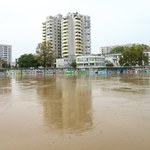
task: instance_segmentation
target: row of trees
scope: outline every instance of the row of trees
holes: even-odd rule
[[[150,47],[148,45],[142,44],[135,44],[133,45],[132,43],[131,45],[125,46],[117,46],[113,48],[112,49],[110,52],[111,54],[122,53],[127,50],[131,47],[138,47],[144,51],[150,51]]]
[[[52,44],[49,42],[44,42],[41,44],[39,44],[36,50],[36,54],[24,54],[19,57],[17,61],[17,66],[20,68],[32,68],[30,67],[39,68],[37,67],[42,66],[44,69],[48,67],[53,67],[55,63],[55,52],[52,47]]]
[[[36,54],[25,54],[21,55],[17,61],[17,66],[20,68],[29,68],[33,67],[34,68],[38,68],[40,66],[44,68],[44,70],[49,67],[55,67],[55,63],[56,57],[55,52],[53,48],[51,43],[49,41],[47,42],[43,42],[43,43],[38,45],[36,50]],[[76,63],[74,60],[70,65],[72,68],[76,68]]]
[[[150,47],[149,49],[149,46],[142,44],[133,44],[135,45],[127,46],[120,46],[113,48],[111,52],[109,53],[121,53],[121,57],[119,61],[119,62],[121,66],[136,66],[136,65],[140,66],[148,64],[148,58],[149,60],[148,55],[147,57],[144,53],[144,51],[149,51]]]
[[[38,45],[37,49],[35,54],[24,54],[20,56],[17,60],[16,64],[17,66],[15,67],[24,68],[29,68],[34,67],[32,68],[37,68],[41,65],[44,69],[48,67],[54,67],[55,65],[56,55],[55,57],[55,52],[53,49],[52,44],[48,41],[49,42],[44,42]],[[145,56],[144,51],[148,51],[149,50],[149,46],[142,44],[141,45],[123,46],[119,46],[112,49],[110,53],[121,53],[121,57],[119,61],[120,65],[123,66],[133,66],[140,65],[138,66],[144,65],[148,63],[148,56]],[[5,61],[0,58],[0,67],[2,68],[6,68],[11,67]],[[76,68],[76,63],[74,60],[70,65],[71,67]],[[107,63],[106,66],[112,66],[114,65],[110,63]]]

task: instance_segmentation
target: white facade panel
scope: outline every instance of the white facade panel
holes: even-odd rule
[[[88,55],[90,56],[86,55],[88,56],[79,56],[76,58],[77,68],[95,68],[104,67],[105,65],[105,57],[103,56],[98,56]]]

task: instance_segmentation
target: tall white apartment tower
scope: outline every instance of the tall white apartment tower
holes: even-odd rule
[[[0,44],[0,58],[7,62],[7,64],[10,64],[11,66],[12,60],[12,46],[10,45]]]
[[[61,56],[61,25],[62,15],[58,14],[57,16],[50,16],[46,17],[46,21],[42,23],[42,38],[43,42],[46,41],[50,41],[52,44],[53,49],[55,50],[56,58],[60,58]]]
[[[75,58],[76,56],[85,55],[91,54],[91,31],[90,22],[90,18],[89,16],[85,16],[78,13],[68,13],[67,16],[63,17],[61,24],[61,31],[62,53],[62,57],[70,57]]]

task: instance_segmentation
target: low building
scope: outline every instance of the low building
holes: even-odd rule
[[[68,58],[58,58],[60,59],[56,59],[56,68],[69,68],[72,61]]]
[[[90,55],[86,55],[88,56],[77,56],[76,58],[77,68],[90,68],[88,69],[93,68],[98,68],[106,66],[105,65],[105,60],[104,56]]]
[[[119,61],[121,57],[121,53],[117,54],[105,54],[105,59],[106,65],[108,63],[112,63],[115,67],[120,66]],[[148,63],[143,65],[150,66],[150,52],[144,52],[145,55],[148,56],[149,60],[148,58]]]
[[[120,66],[119,61],[121,56],[120,52],[119,54],[105,54],[105,60],[106,64],[109,63],[111,63],[115,66]]]

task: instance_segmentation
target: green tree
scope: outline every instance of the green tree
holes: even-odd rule
[[[11,68],[10,62],[8,65],[7,61],[3,60],[5,59],[0,58],[0,68]]]
[[[150,51],[150,46],[144,44],[140,44],[140,46],[144,49],[145,53],[146,51]]]
[[[21,55],[18,59],[17,63],[19,68],[27,68],[34,67],[35,68],[39,66],[38,62],[36,58],[33,54],[25,54]]]
[[[3,64],[5,63],[4,58],[3,60],[0,56],[0,68],[3,68]]]
[[[113,67],[115,65],[113,63],[107,60],[105,61],[106,67]]]
[[[112,63],[108,64],[106,64],[106,67],[113,67],[115,65]]]
[[[122,53],[122,57],[120,58],[119,62],[121,66],[134,66],[139,65],[139,66],[143,65],[143,64],[148,62],[148,57],[144,55],[144,50],[145,50],[144,46],[140,45],[134,45],[130,47],[128,49]]]
[[[128,49],[130,47],[126,46],[117,46],[113,48],[110,52],[111,54],[118,53],[122,53]]]
[[[10,68],[10,64],[7,64],[7,62],[5,60],[2,65],[2,68]]]
[[[76,69],[77,65],[76,61],[71,61],[73,62],[69,65],[74,69]]]
[[[55,55],[55,53],[52,46],[51,42],[47,41],[49,42],[45,42],[41,43],[41,45],[37,47],[36,54],[37,54],[36,56],[42,66],[42,68],[43,66],[45,71],[46,67],[53,67],[55,63],[55,58],[56,60]]]

